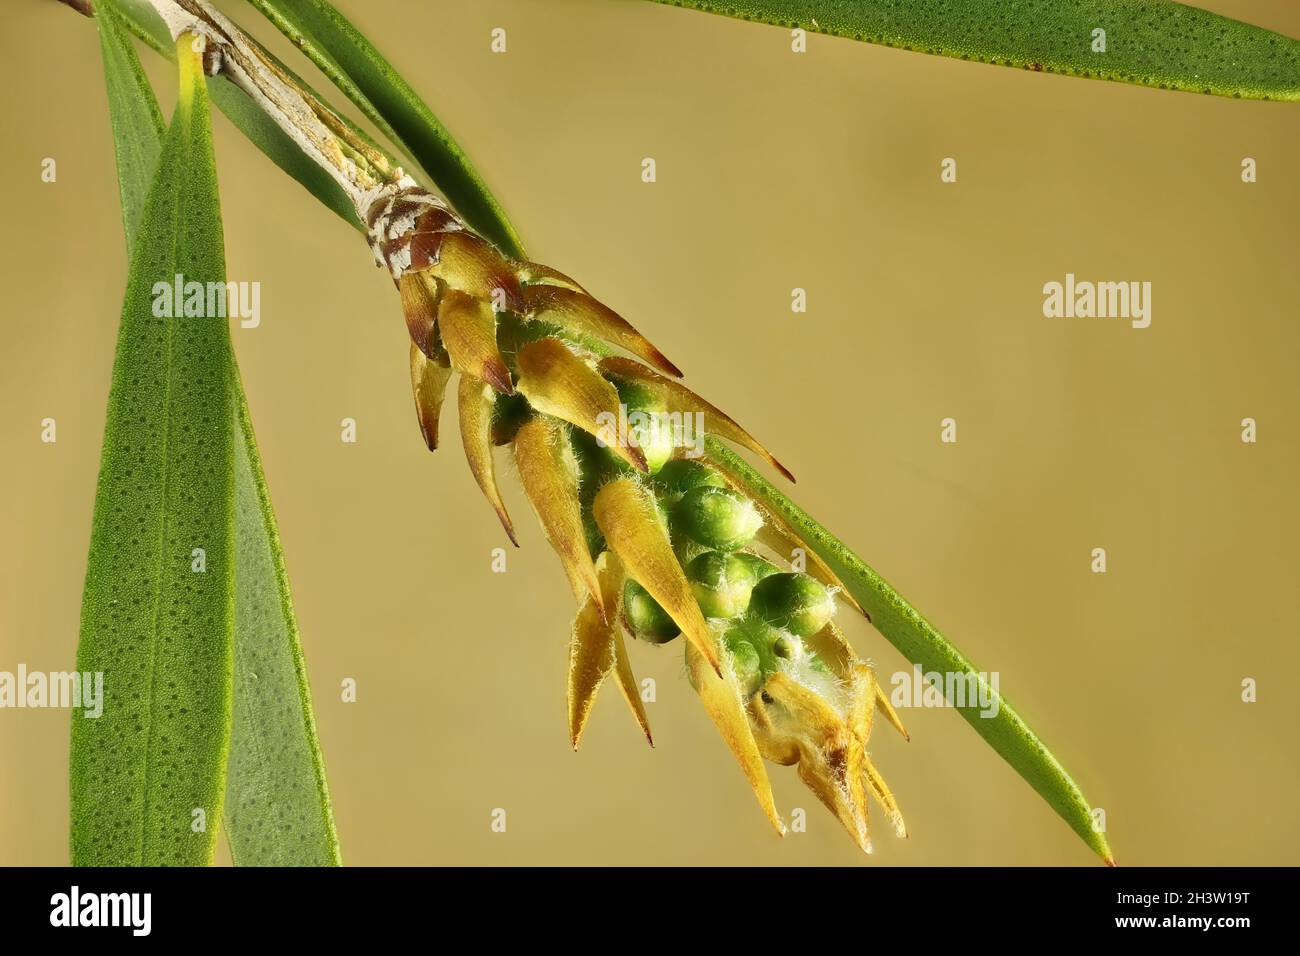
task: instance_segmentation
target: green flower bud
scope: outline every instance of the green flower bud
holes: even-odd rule
[[[805,651],[802,641],[792,634],[782,633],[772,642],[772,653],[775,658],[788,661],[798,661],[804,657]]]
[[[659,472],[672,456],[674,449],[674,436],[670,420],[665,415],[667,408],[660,399],[646,388],[633,384],[625,384],[618,387],[620,400],[626,410],[628,439],[634,441],[644,454],[649,473],[653,475]]]
[[[775,643],[785,636],[784,632],[772,627],[762,620],[750,615],[735,621],[728,629],[723,639],[730,642],[744,642],[754,649],[758,656],[762,678],[764,679],[777,668],[780,660],[774,652]]]
[[[726,481],[721,474],[699,461],[685,458],[668,461],[657,473],[656,480],[675,498],[699,486],[727,487]]]
[[[740,548],[749,543],[762,525],[762,519],[753,503],[734,491],[712,486],[699,486],[686,493],[672,509],[672,525],[673,529],[711,548],[729,551]]]
[[[708,551],[693,559],[686,568],[686,575],[701,610],[707,618],[732,618],[744,613],[748,606],[751,592],[757,580],[748,564],[735,555],[716,551]]]
[[[643,587],[630,578],[626,583],[623,598],[623,612],[626,624],[634,637],[650,643],[661,644],[671,641],[680,633],[680,629],[664,609]]]
[[[808,637],[820,631],[835,613],[834,597],[822,584],[807,574],[799,573],[777,573],[769,576],[758,583],[752,592],[750,608],[752,612],[772,626],[784,629],[799,637]]]
[[[759,654],[752,644],[745,640],[745,632],[739,628],[734,628],[724,636],[725,644],[730,653],[732,670],[735,674],[744,696],[749,697],[758,691],[762,684],[764,676]]]
[[[778,567],[759,555],[745,551],[738,551],[734,556],[743,561],[749,566],[757,582],[779,572]]]

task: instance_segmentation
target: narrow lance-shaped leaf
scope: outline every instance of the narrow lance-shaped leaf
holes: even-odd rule
[[[227,777],[226,832],[236,864],[291,863],[322,865],[338,863],[340,858],[300,644],[277,528],[241,383],[232,362],[232,375],[238,414],[236,469],[236,530],[235,713]],[[155,165],[133,161],[159,151],[163,133],[161,113],[128,39],[106,15],[112,0],[99,0],[98,13],[106,41],[105,62],[113,127],[117,132],[118,166],[125,222],[139,220]],[[123,136],[134,137],[123,154]],[[134,69],[116,69],[116,65],[134,63]]]
[[[328,866],[342,863],[321,749],[318,742],[308,677],[272,504],[260,460],[248,406],[241,387],[236,390],[240,431],[236,454],[236,503],[237,533],[234,712],[229,765],[225,825],[232,858],[238,866]]]
[[[119,20],[112,0],[102,0],[96,19],[99,32],[113,134],[122,208],[128,251],[133,247],[138,223],[157,164],[164,127],[163,118],[135,51]]]
[[[231,347],[224,317],[155,317],[155,283],[170,289],[177,274],[194,283],[224,282],[223,244],[208,109],[200,59],[184,36],[178,49],[182,90],[143,214],[130,269],[113,372],[84,597],[77,670],[103,674],[103,714],[95,719],[74,716],[71,761],[72,859],[76,865],[197,865],[211,862],[224,800],[226,763],[230,734],[234,606],[234,400]]]
[[[788,520],[833,569],[844,584],[870,614],[873,624],[904,656],[927,672],[954,673],[979,682],[979,700],[996,700],[996,715],[984,717],[979,704],[956,707],[973,728],[1023,777],[1100,857],[1114,864],[1104,833],[1093,827],[1090,804],[1058,760],[1017,713],[984,678],[927,620],[860,558],[717,439],[708,438],[708,455],[742,483],[748,493]]]
[[[1248,99],[1300,100],[1300,41],[1198,8],[1165,0],[928,0],[654,0],[659,3],[929,53],[1033,70]]]

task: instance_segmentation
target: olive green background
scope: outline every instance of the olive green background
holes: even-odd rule
[[[880,570],[1000,685],[1107,815],[1108,836],[1120,864],[1300,863],[1297,608],[1297,471],[1300,107],[1179,94],[977,65],[814,36],[805,55],[792,54],[787,31],[628,0],[350,2],[341,6],[412,81],[480,165],[537,258],[572,274],[640,327],[687,371],[687,382],[746,422],[800,477],[795,498]],[[651,751],[611,687],[602,696],[579,754],[567,746],[563,690],[572,596],[514,481],[504,481],[524,546],[494,575],[490,552],[508,544],[466,469],[450,415],[437,454],[424,450],[408,395],[406,334],[395,292],[361,241],[217,116],[216,134],[231,278],[262,283],[262,327],[233,330],[285,543],[345,856],[349,863],[1093,864],[1089,850],[951,710],[904,710],[912,743],[881,730],[872,749],[908,817],[908,841],[877,827],[875,857],[865,859],[788,768],[771,768],[780,808],[807,808],[808,831],[776,839],[685,680],[679,646],[632,648],[638,676],[657,680]],[[52,0],[7,2],[1,39],[4,339],[0,387],[0,670],[65,670],[72,664],[125,256],[95,27]],[[67,711],[0,710],[0,865],[67,862]],[[1070,271],[1083,279],[1152,281],[1153,324],[1042,317],[1042,285]],[[1219,0],[1202,5],[1299,36],[1300,8],[1288,0]],[[845,615],[853,643],[887,677],[908,665],[876,632]],[[142,52],[167,112],[175,96],[170,65]],[[263,37],[266,25],[242,3],[224,6]],[[808,290],[808,314],[791,315],[791,288]],[[940,184],[939,162],[957,158],[959,182]],[[1259,420],[1258,444],[1239,441],[1244,416]],[[957,445],[939,443],[942,418],[957,419]],[[58,444],[40,443],[42,418],[57,418]],[[489,32],[507,29],[508,53],[489,53]],[[1107,548],[1109,572],[1090,573],[1092,548]],[[341,418],[358,420],[359,442],[340,442]],[[57,183],[40,182],[42,157],[58,160]],[[1240,182],[1245,156],[1258,160],[1259,183]],[[658,182],[639,181],[645,156],[658,160]],[[358,681],[358,702],[340,702],[340,681]],[[1245,677],[1258,680],[1258,703],[1240,701]],[[490,831],[492,809],[507,809],[507,833]]]

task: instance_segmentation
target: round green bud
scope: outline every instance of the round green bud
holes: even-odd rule
[[[772,643],[772,655],[777,659],[795,662],[800,660],[804,657],[805,651],[802,641],[792,634],[780,633]]]
[[[820,631],[835,613],[835,601],[828,589],[815,579],[805,573],[778,573],[769,576],[758,583],[752,592],[750,610],[760,618],[772,626],[786,630],[798,637],[808,637]]]
[[[634,637],[650,643],[661,644],[671,641],[680,633],[680,629],[664,609],[643,587],[633,580],[629,579],[625,586],[623,598],[623,612],[626,624]]]
[[[674,505],[671,515],[673,529],[708,547],[729,551],[738,549],[749,543],[762,525],[762,519],[753,503],[734,491],[712,486],[700,486],[689,491]]]
[[[671,422],[666,415],[666,407],[660,398],[644,387],[633,384],[625,384],[618,387],[619,397],[624,409],[627,421],[627,435],[620,437],[636,444],[644,454],[648,470],[651,475],[657,474],[672,456],[674,449],[674,436]]]
[[[705,617],[730,619],[744,613],[748,606],[751,592],[757,580],[748,564],[735,555],[716,551],[707,551],[692,560],[685,569],[686,575],[696,599]]]
[[[744,696],[749,697],[758,691],[762,684],[764,675],[759,653],[751,643],[745,639],[745,630],[738,628],[733,628],[724,635],[724,642],[730,653],[730,663]]]
[[[657,481],[665,487],[670,494],[680,495],[697,487],[708,486],[726,488],[727,483],[721,474],[699,461],[686,458],[680,458],[668,462],[661,467],[656,476]]]
[[[753,648],[758,655],[761,673],[764,679],[778,668],[780,660],[774,652],[775,643],[783,636],[788,636],[781,631],[772,627],[762,620],[749,615],[734,621],[727,629],[724,640],[731,642],[744,642]]]
[[[757,582],[779,572],[778,567],[759,555],[745,551],[737,551],[734,556],[748,564]]]

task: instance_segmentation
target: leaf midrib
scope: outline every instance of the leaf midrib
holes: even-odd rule
[[[161,489],[162,520],[160,528],[149,664],[148,703],[144,757],[141,825],[140,866],[145,864],[149,831],[150,800],[154,737],[154,721],[157,708],[156,693],[157,662],[160,633],[161,602],[168,556],[169,501],[171,409],[173,366],[172,357],[174,317],[164,317],[165,366],[163,405]],[[175,188],[170,206],[173,239],[170,259],[173,269],[179,264],[180,246],[180,231],[177,225],[180,219],[181,191]]]

